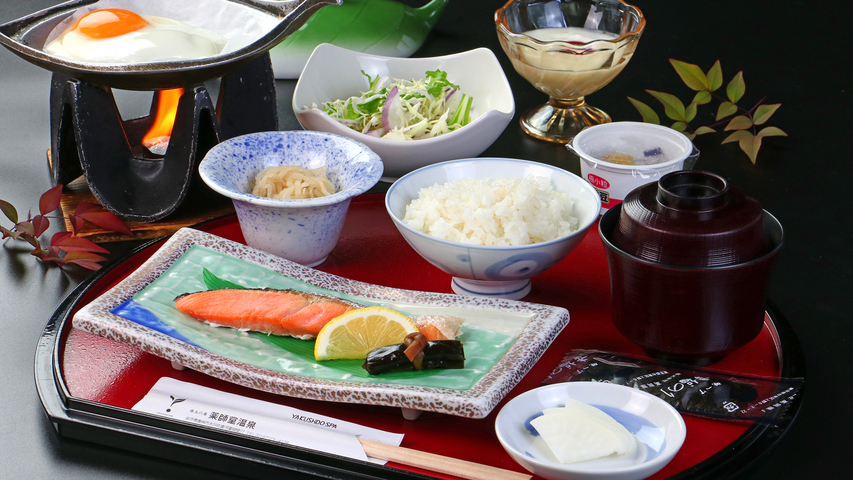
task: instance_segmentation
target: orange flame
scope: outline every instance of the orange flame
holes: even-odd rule
[[[144,146],[149,147],[162,141],[161,137],[170,137],[173,128],[179,100],[184,91],[183,87],[174,89],[164,90],[159,92],[159,97],[155,119],[151,127],[144,136],[142,142]]]

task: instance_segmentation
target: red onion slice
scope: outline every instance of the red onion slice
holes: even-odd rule
[[[458,91],[458,88],[454,88],[447,94],[443,100],[443,105],[447,105],[450,101],[452,96]]]
[[[404,127],[406,121],[403,115],[404,115],[401,98],[400,97],[398,87],[394,86],[388,93],[387,97],[382,109],[382,125],[386,132],[389,132],[398,127]]]

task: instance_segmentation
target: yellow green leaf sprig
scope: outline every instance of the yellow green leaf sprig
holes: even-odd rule
[[[666,117],[674,122],[669,127],[686,134],[692,141],[698,136],[717,132],[721,126],[723,132],[731,132],[722,140],[722,144],[738,142],[739,146],[755,165],[762,138],[774,136],[788,136],[782,129],[771,126],[763,126],[782,104],[763,104],[764,98],[749,110],[737,105],[745,93],[746,89],[742,71],[737,73],[727,84],[724,97],[714,93],[722,87],[724,82],[721,65],[719,60],[706,72],[696,65],[677,60],[670,59],[670,63],[687,87],[696,92],[692,100],[686,106],[679,98],[672,94],[651,90],[645,90],[663,106]],[[690,122],[696,118],[698,106],[711,103],[715,99],[718,103],[715,124],[690,128]],[[656,124],[661,124],[660,117],[650,106],[629,96],[628,99],[641,115],[644,122]]]

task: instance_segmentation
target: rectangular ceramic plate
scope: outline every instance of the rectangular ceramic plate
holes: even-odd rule
[[[73,327],[124,343],[220,379],[275,394],[325,401],[391,406],[483,419],[530,369],[569,321],[568,311],[558,307],[501,299],[411,291],[373,285],[321,272],[211,234],[185,228],[173,235],[157,252],[119,284],[74,314]],[[314,350],[311,342],[215,327],[195,320],[174,309],[172,301],[179,293],[203,290],[202,267],[224,279],[252,288],[288,288],[340,296],[367,305],[382,305],[411,315],[450,314],[466,318],[461,339],[466,349],[466,369],[413,372],[370,377],[351,361],[314,362],[307,352]],[[129,304],[143,308],[141,316],[121,312]]]

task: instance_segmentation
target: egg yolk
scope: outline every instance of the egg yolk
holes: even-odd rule
[[[79,19],[72,29],[86,36],[97,39],[110,38],[115,37],[136,31],[150,24],[136,13],[121,9],[101,9],[88,13]]]

